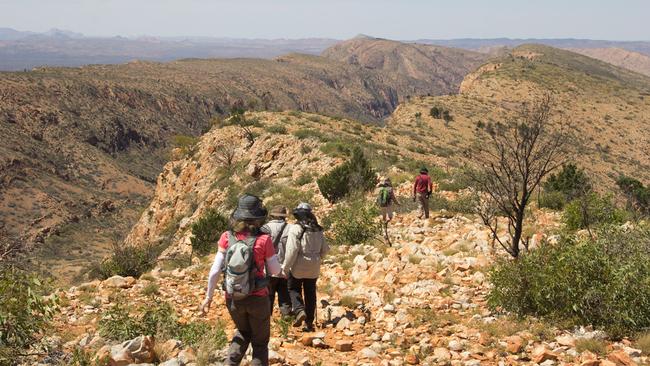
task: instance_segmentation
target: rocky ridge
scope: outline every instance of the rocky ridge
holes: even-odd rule
[[[634,365],[646,362],[648,358],[626,341],[609,343],[605,355],[576,351],[576,341],[583,339],[600,339],[601,333],[584,329],[562,331],[533,320],[521,322],[488,309],[484,300],[489,288],[486,269],[500,253],[490,246],[489,235],[477,219],[438,213],[429,221],[416,220],[413,213],[398,216],[390,231],[394,239],[393,247],[377,244],[356,247],[338,246],[326,262],[319,283],[318,329],[314,334],[292,330],[283,338],[276,322],[273,328],[271,360],[273,365],[404,365],[408,364],[437,365]],[[61,315],[59,330],[65,330],[71,340],[53,339],[56,347],[69,350],[76,346],[99,350],[97,354],[109,356],[116,364],[153,362],[154,341],[146,336],[116,344],[104,339],[96,334],[95,321],[110,305],[116,294],[134,304],[147,302],[142,289],[152,282],[160,286],[159,297],[173,304],[184,323],[202,320],[197,308],[203,296],[210,258],[204,258],[190,267],[168,271],[157,269],[145,280],[118,277],[84,284],[60,293],[69,303]],[[197,350],[185,347],[177,341],[166,341],[163,347],[172,351],[162,365],[194,365]],[[212,322],[228,318],[223,299],[218,297],[208,318]],[[83,294],[93,294],[90,302]],[[223,349],[216,356],[223,357]]]

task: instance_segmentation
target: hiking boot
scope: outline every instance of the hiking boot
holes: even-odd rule
[[[313,324],[307,324],[303,327],[302,331],[305,332],[315,332],[315,328]]]
[[[306,319],[306,315],[305,311],[302,310],[297,313],[293,326],[296,327],[298,327],[302,325],[303,321]]]

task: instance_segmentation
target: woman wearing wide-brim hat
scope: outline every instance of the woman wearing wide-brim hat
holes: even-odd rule
[[[249,293],[243,298],[234,299],[235,295],[229,295],[230,288],[226,287],[226,302],[229,313],[237,329],[230,345],[225,365],[239,365],[243,358],[250,344],[252,348],[252,365],[268,365],[268,345],[270,337],[270,319],[271,315],[269,302],[265,268],[272,274],[278,274],[281,270],[281,266],[276,256],[270,236],[259,231],[267,216],[267,212],[259,198],[255,196],[247,194],[239,198],[238,205],[231,216],[232,229],[222,234],[218,242],[218,252],[208,278],[208,287],[205,300],[201,308],[204,314],[209,311],[216,283],[224,265],[228,266],[226,256],[229,245],[237,246],[244,242],[252,244],[254,268],[250,272],[254,280]],[[226,277],[232,276],[232,272],[228,271]]]

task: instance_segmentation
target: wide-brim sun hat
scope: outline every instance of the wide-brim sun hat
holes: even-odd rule
[[[269,216],[274,217],[279,217],[284,218],[288,216],[288,209],[284,206],[275,206],[269,211]]]
[[[249,194],[245,194],[239,198],[237,207],[232,214],[232,218],[239,221],[252,220],[257,220],[266,218],[268,212],[263,206],[262,201],[256,196]]]

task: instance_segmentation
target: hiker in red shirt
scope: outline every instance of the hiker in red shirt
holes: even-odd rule
[[[432,182],[430,177],[428,174],[428,170],[425,166],[420,170],[420,174],[416,178],[414,183],[413,192],[413,198],[414,202],[417,200],[420,212],[419,219],[423,218],[429,218],[429,204],[428,200],[432,192]]]
[[[208,278],[208,287],[205,300],[201,306],[202,314],[208,314],[219,274],[223,271],[225,279],[223,288],[226,296],[225,301],[230,315],[237,329],[229,347],[226,365],[239,365],[247,351],[248,347],[252,346],[252,366],[268,366],[268,345],[270,338],[270,326],[271,310],[269,295],[267,274],[274,275],[280,274],[281,268],[270,236],[259,231],[266,218],[267,212],[259,198],[246,194],[239,198],[238,205],[231,217],[231,230],[224,232],[218,242],[218,250]]]

